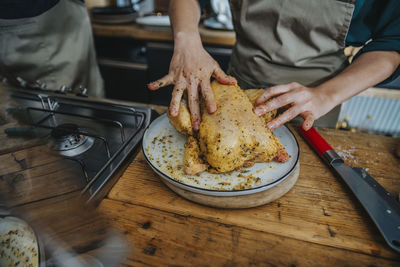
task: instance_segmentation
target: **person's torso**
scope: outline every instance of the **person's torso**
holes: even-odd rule
[[[90,22],[84,2],[77,0],[59,0],[54,6],[37,16],[15,19],[0,19],[0,74],[6,75],[19,76],[25,80],[32,81],[39,80],[47,85],[48,90],[58,90],[62,85],[76,89],[81,85],[87,88],[90,95],[103,96],[103,86],[96,60]]]
[[[316,85],[334,76],[347,65],[343,51],[347,32],[350,24],[354,7],[353,1],[323,0],[231,0],[231,7],[237,39],[231,60],[230,73],[239,79],[239,83],[243,88],[266,87],[276,84],[280,84],[295,81],[309,86]]]

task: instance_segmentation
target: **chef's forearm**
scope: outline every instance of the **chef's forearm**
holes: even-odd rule
[[[199,5],[196,0],[172,0],[170,3],[169,13],[172,26],[173,30],[175,45],[183,45],[187,38],[190,38],[192,41],[201,42],[201,41],[198,29],[198,25],[200,18],[201,13]]]
[[[332,108],[364,90],[381,82],[390,77],[400,64],[400,53],[393,51],[375,51],[364,53],[360,56],[340,74],[328,81],[315,88],[322,94],[328,98],[325,100],[334,106]]]

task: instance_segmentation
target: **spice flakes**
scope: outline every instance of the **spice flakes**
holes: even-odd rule
[[[265,178],[262,179],[259,175],[264,173],[266,169],[273,169],[273,163],[267,164],[263,163],[264,167],[259,168],[254,171],[250,169],[242,169],[228,173],[216,173],[204,172],[194,175],[189,175],[184,172],[183,160],[184,150],[184,144],[187,138],[179,133],[172,127],[166,127],[160,131],[158,135],[153,137],[151,142],[144,150],[149,160],[159,169],[170,177],[179,182],[189,185],[205,189],[221,191],[243,190],[258,187],[265,183]]]

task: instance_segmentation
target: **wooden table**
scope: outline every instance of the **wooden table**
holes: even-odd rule
[[[261,207],[243,210],[223,210],[202,206],[185,200],[168,189],[146,163],[141,152],[134,158],[120,179],[97,209],[108,218],[107,223],[120,230],[130,243],[129,253],[124,266],[294,266],[332,265],[337,266],[400,266],[400,256],[388,247],[360,205],[345,186],[337,180],[330,170],[295,132],[301,148],[301,170],[299,180],[290,192],[276,201]],[[22,176],[49,181],[45,176],[37,176],[39,166],[45,166],[61,174],[51,183],[54,187],[51,192],[59,192],[59,196],[21,206],[29,211],[35,210],[34,215],[40,218],[46,217],[55,231],[68,228],[57,235],[72,246],[83,252],[93,249],[93,245],[103,237],[104,224],[88,213],[82,220],[65,220],[67,212],[74,214],[75,209],[65,207],[66,199],[76,200],[79,190],[66,187],[67,179],[62,174],[65,165],[59,165],[58,161],[49,157],[34,157],[35,153],[40,153],[40,144],[30,144],[19,141],[14,144],[3,136],[3,130],[12,125],[3,121],[0,130],[0,142],[0,185],[12,179],[18,182],[23,182]],[[393,195],[400,193],[400,160],[394,157],[394,147],[400,143],[400,139],[359,133],[319,129],[324,138],[343,155],[348,164],[365,168],[372,175]],[[25,145],[24,150],[10,154],[11,146]],[[166,107],[155,107],[160,111],[164,111]],[[1,115],[5,113],[0,104]],[[18,202],[24,202],[23,198],[18,198]],[[24,192],[17,192],[24,196]]]
[[[120,179],[100,205],[99,210],[108,216],[112,225],[121,230],[130,242],[130,254],[125,262],[126,266],[266,266],[311,266],[315,265],[354,266],[400,266],[400,255],[392,251],[386,244],[362,207],[343,184],[337,180],[330,170],[295,132],[301,148],[301,172],[298,182],[288,194],[270,204],[256,208],[241,210],[224,210],[211,208],[193,203],[182,198],[168,189],[146,163],[142,154],[138,154]],[[318,129],[323,137],[342,154],[349,165],[363,167],[393,195],[397,196],[400,191],[400,160],[394,156],[394,147],[400,143],[400,139],[366,134],[324,129]]]
[[[170,27],[155,27],[151,28],[147,27],[143,27],[135,23],[109,25],[92,23],[92,27],[94,35],[98,36],[109,37],[119,37],[132,38],[140,40],[155,41],[167,41],[172,42],[173,40],[172,32]],[[236,40],[234,31],[217,30],[209,29],[200,24],[199,28],[199,32],[202,40],[204,44],[213,45],[229,46],[233,46]]]

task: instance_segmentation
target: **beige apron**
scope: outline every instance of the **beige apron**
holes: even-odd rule
[[[20,19],[0,19],[0,74],[10,73],[29,81],[39,80],[47,84],[47,89],[56,90],[65,85],[74,89],[82,85],[88,89],[88,94],[98,96],[104,96],[103,82],[97,65],[90,22],[85,5],[80,0],[59,0],[61,1],[49,10],[36,17]]]
[[[315,86],[331,78],[346,67],[347,63],[344,51],[345,40],[352,16],[355,0],[262,0],[230,0],[234,25],[237,36],[237,42],[234,48],[230,66],[229,73],[237,78],[240,86],[245,89],[252,88],[265,88],[272,85],[295,82],[308,86]]]

